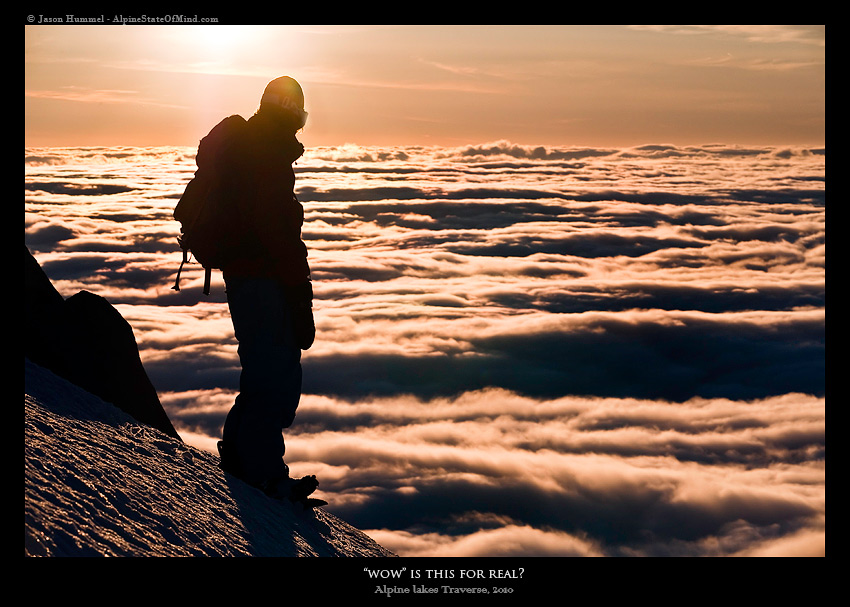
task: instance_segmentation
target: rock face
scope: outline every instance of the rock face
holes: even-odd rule
[[[306,511],[299,505],[273,499],[221,471],[218,457],[185,444],[174,430],[142,365],[132,328],[105,299],[84,290],[64,300],[27,249],[26,253],[25,398],[25,556],[144,556],[377,557],[396,556],[363,533],[324,510]]]
[[[24,333],[25,357],[117,407],[135,419],[179,440],[179,436],[165,413],[157,394],[142,365],[132,328],[114,307],[104,298],[86,291],[81,291],[66,300],[59,294],[29,250],[25,248],[25,326]]]

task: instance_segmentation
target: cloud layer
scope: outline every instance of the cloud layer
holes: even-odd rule
[[[317,344],[304,355],[305,396],[287,445],[293,470],[318,474],[332,509],[389,547],[406,555],[725,555],[822,553],[825,509],[825,154],[823,149],[651,145],[626,149],[546,148],[497,142],[460,148],[322,148],[310,150],[296,167],[316,296]],[[201,296],[202,271],[188,265],[180,293],[171,290],[179,260],[171,211],[194,169],[193,150],[178,148],[27,149],[25,159],[26,243],[64,296],[85,289],[107,297],[133,326],[146,367],[178,431],[211,449],[239,383],[236,349],[220,279],[209,298]]]

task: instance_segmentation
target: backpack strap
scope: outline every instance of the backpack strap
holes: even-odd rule
[[[182,273],[183,265],[187,262],[188,252],[184,247],[183,252],[182,260],[178,270],[174,286],[173,286],[171,290],[180,291],[179,283],[181,274]]]
[[[184,249],[183,258],[179,267],[174,285],[171,290],[180,291],[179,282],[183,266],[187,261],[187,253]],[[205,270],[204,285],[203,291],[205,295],[209,295],[211,286],[211,268],[206,266]]]

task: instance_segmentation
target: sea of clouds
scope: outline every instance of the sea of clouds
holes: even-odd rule
[[[402,556],[820,555],[825,546],[825,150],[806,148],[653,145],[624,149],[532,147],[496,142],[477,146],[374,148],[349,146],[309,149],[296,165],[297,194],[305,209],[304,235],[313,274],[318,341],[304,356],[304,398],[287,441],[288,462],[296,474],[316,473],[329,509]],[[239,360],[219,275],[205,298],[198,264],[185,266],[180,291],[171,290],[180,261],[173,207],[195,169],[193,148],[32,148],[25,151],[25,237],[27,246],[64,297],[84,289],[108,298],[132,325],[146,369],[178,431],[191,443],[212,451],[238,386]]]

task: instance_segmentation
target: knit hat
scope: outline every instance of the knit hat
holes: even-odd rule
[[[298,82],[292,78],[287,76],[283,76],[275,79],[268,83],[261,98],[261,106],[266,105],[275,106],[283,109],[291,113],[297,120],[299,124],[298,128],[302,128],[306,122],[308,113],[304,111],[304,97],[303,92]]]

